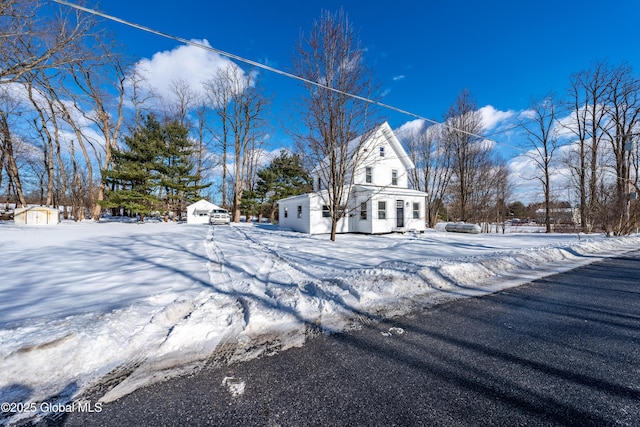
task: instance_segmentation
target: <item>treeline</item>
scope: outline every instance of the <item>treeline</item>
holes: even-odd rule
[[[542,203],[547,232],[551,231],[553,207],[560,202],[572,201],[571,205],[578,210],[577,226],[582,232],[603,231],[608,234],[627,234],[637,229],[640,209],[637,199],[640,154],[638,148],[640,105],[640,81],[627,64],[615,65],[601,60],[589,68],[571,76],[567,90],[563,95],[551,94],[532,101],[529,109],[519,114],[517,127],[524,135],[520,144],[528,161],[527,175],[519,177],[538,184],[540,197],[536,201]],[[514,215],[508,204],[515,192],[506,162],[496,155],[493,142],[483,138],[481,116],[469,92],[463,91],[444,117],[443,124],[411,130],[402,136],[417,167],[412,173],[411,180],[415,187],[428,193],[428,222],[432,226],[439,220],[465,221],[482,224],[501,223]]]
[[[50,206],[72,206],[64,215],[83,220],[86,214],[97,220],[104,208],[121,208],[131,214],[147,215],[153,211],[176,218],[186,204],[204,196],[231,209],[235,221],[239,221],[243,192],[256,190],[258,167],[268,161],[262,145],[268,133],[264,117],[268,103],[259,89],[256,73],[243,70],[229,60],[196,89],[183,80],[173,80],[168,89],[171,96],[159,97],[157,89],[150,86],[134,62],[129,61],[111,35],[92,16],[70,8],[36,0],[10,0],[0,3],[0,145],[0,193],[6,197],[5,202],[25,206],[28,201]]]

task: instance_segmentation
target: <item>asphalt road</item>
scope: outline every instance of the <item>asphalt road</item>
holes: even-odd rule
[[[302,348],[242,364],[204,371],[195,376],[179,378],[142,389],[111,404],[105,404],[99,414],[71,414],[55,423],[76,426],[236,425],[297,426],[310,425],[357,426],[418,425],[440,426],[477,425],[518,426],[577,425],[581,426],[640,425],[640,251],[620,258],[610,259],[490,296],[447,303],[411,316],[368,325],[357,331],[314,339]]]

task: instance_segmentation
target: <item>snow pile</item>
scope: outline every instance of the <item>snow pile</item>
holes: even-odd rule
[[[148,383],[211,366],[246,360],[304,344],[309,337],[354,326],[362,319],[401,314],[446,300],[496,291],[639,247],[640,237],[613,238],[551,234],[468,235],[433,231],[415,235],[339,235],[336,243],[323,236],[309,236],[277,229],[268,225],[196,226],[182,224],[64,223],[56,227],[22,227],[0,222],[0,244],[4,250],[0,263],[3,278],[0,284],[0,400],[7,402],[63,402],[97,394],[104,401],[114,400]],[[233,385],[233,393],[240,393],[240,385]]]

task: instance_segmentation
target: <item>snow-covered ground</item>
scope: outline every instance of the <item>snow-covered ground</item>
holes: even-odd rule
[[[493,292],[639,247],[640,236],[609,238],[599,235],[580,236],[563,234],[519,233],[474,235],[429,231],[423,234],[339,235],[335,243],[326,236],[310,236],[267,225],[244,224],[221,226],[152,223],[66,222],[54,227],[28,227],[0,221],[0,402],[62,402],[95,395],[108,402],[154,381],[215,365],[245,360],[300,345],[317,333],[343,330],[367,319],[405,313],[451,299]],[[10,422],[6,413],[0,416],[0,423]],[[13,415],[13,421],[27,415]]]

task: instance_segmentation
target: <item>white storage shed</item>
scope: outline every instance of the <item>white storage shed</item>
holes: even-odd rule
[[[18,208],[14,210],[14,224],[33,225],[55,225],[60,223],[60,214],[58,209],[40,206],[30,206],[23,208]]]

